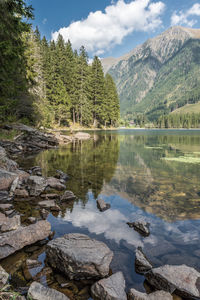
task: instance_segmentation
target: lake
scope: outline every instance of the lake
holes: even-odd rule
[[[132,287],[142,291],[148,289],[143,276],[136,274],[134,265],[135,249],[140,246],[155,267],[165,264],[186,264],[200,271],[200,149],[200,131],[196,130],[120,130],[118,131],[100,131],[92,133],[93,139],[87,141],[75,142],[59,149],[46,151],[19,160],[21,166],[25,169],[37,164],[42,167],[44,176],[55,175],[55,171],[59,169],[67,173],[70,177],[66,187],[77,195],[77,200],[63,204],[61,213],[50,214],[48,218],[55,233],[54,239],[66,233],[79,232],[106,243],[115,254],[111,266],[111,272],[122,271],[125,277],[127,290]],[[145,220],[150,223],[150,229],[151,233],[149,237],[143,237],[126,224],[140,219]],[[38,216],[37,206],[29,202],[20,202],[15,205],[15,209],[24,214],[24,222],[29,215]],[[3,261],[2,266],[8,269],[11,264],[16,266],[23,255],[22,251]],[[112,207],[104,212],[99,212],[95,201],[100,198],[104,199]],[[72,292],[65,292],[73,299],[88,299],[88,290],[80,295],[72,287]],[[32,254],[45,264],[45,245],[39,250]],[[17,282],[16,278],[23,276],[16,267],[13,272],[13,282]],[[79,287],[79,282],[77,289],[81,290],[84,286]],[[56,286],[56,279],[52,286]]]

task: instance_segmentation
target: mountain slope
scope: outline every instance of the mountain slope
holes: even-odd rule
[[[131,115],[135,113],[143,113],[147,114],[150,120],[157,118],[160,114],[167,113],[189,101],[196,101],[200,94],[200,89],[198,88],[200,81],[200,29],[190,29],[177,26],[169,29],[160,35],[152,39],[147,40],[144,44],[138,46],[132,51],[124,56],[117,59],[109,59],[101,61],[105,71],[107,70],[113,77],[116,83],[120,97],[122,115]]]

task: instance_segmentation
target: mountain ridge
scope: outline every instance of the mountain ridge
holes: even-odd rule
[[[110,73],[113,77],[116,83],[120,99],[122,116],[133,113],[148,113],[149,109],[154,109],[158,104],[165,103],[165,107],[159,113],[169,113],[171,108],[173,107],[172,103],[178,101],[180,105],[181,97],[184,97],[184,85],[188,86],[186,104],[189,99],[189,94],[194,91],[195,86],[193,81],[196,81],[196,85],[200,84],[200,68],[195,67],[200,63],[200,57],[198,54],[200,50],[200,29],[192,29],[179,26],[175,26],[170,28],[159,35],[153,38],[138,46],[128,53],[118,58],[109,58],[101,60],[104,68],[104,72]],[[152,97],[159,98],[159,93],[162,98],[156,103]],[[167,92],[167,86],[164,85],[165,80],[171,90]],[[199,101],[200,99],[200,92],[198,89]],[[196,78],[191,79],[194,73]],[[179,92],[176,92],[176,87]],[[175,101],[173,98],[175,94]],[[174,65],[170,61],[172,60]],[[160,90],[158,87],[160,84]],[[178,96],[180,94],[180,100]]]

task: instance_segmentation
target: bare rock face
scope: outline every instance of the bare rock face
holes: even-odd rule
[[[30,176],[28,179],[27,184],[28,182],[30,196],[39,196],[45,189],[47,185],[46,181],[43,177],[39,176]]]
[[[44,287],[44,286],[37,282],[33,282],[30,287],[28,291],[28,297],[33,300],[69,300],[69,298],[60,292],[55,290],[51,288]]]
[[[175,293],[179,295],[188,299],[196,298],[200,299],[200,273],[193,268],[183,265],[178,266],[172,265],[166,265],[161,267],[153,269],[149,272],[145,274],[146,278],[151,285],[158,289],[162,289],[170,293],[177,292]]]
[[[10,172],[0,168],[0,190],[8,190],[11,186],[14,180],[18,177],[16,173]]]
[[[143,252],[141,248],[139,248],[136,250],[135,261],[135,269],[137,273],[143,274],[147,272],[153,268],[153,267]]]
[[[53,189],[59,190],[63,190],[67,187],[65,185],[61,183],[59,179],[53,177],[49,177],[48,179],[47,177],[47,186]]]
[[[60,238],[51,241],[47,244],[47,248],[46,252],[48,261],[54,269],[57,269],[67,275],[71,279],[79,279],[98,278],[102,278],[108,275],[109,269],[110,264],[113,257],[113,253],[104,243],[90,238],[87,235],[75,233],[73,234],[67,234]]]
[[[68,191],[64,191],[66,192],[62,195],[60,200],[63,202],[66,201],[75,200],[76,198],[76,197],[72,191],[66,190]]]
[[[92,295],[95,299],[104,300],[127,300],[127,297],[125,291],[125,281],[122,272],[118,272],[105,279],[102,279],[94,284],[91,289]]]
[[[6,285],[9,277],[9,275],[0,265],[0,289]]]
[[[28,245],[30,245],[44,239],[49,236],[49,235],[51,231],[51,226],[49,222],[42,220],[43,221],[38,221],[37,223],[30,225],[26,227],[20,227],[16,230],[4,233],[0,235],[0,259],[4,258],[17,251]]]
[[[130,300],[173,300],[173,298],[170,293],[163,291],[157,291],[150,294],[142,293],[134,289],[132,289],[129,291],[128,298]]]

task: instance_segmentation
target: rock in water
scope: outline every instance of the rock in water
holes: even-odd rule
[[[45,189],[47,185],[46,181],[43,177],[37,176],[29,176],[27,184],[28,182],[30,196],[39,196]]]
[[[46,201],[42,201],[37,204],[43,208],[48,208],[52,210],[53,211],[59,211],[60,209],[60,207],[56,204],[54,200],[44,200]]]
[[[135,268],[137,273],[143,274],[147,272],[153,268],[153,267],[143,252],[141,248],[139,248],[136,250],[135,261]]]
[[[106,203],[103,199],[98,199],[97,202],[97,206],[100,211],[103,212],[110,208],[110,204]]]
[[[177,294],[188,299],[196,298],[200,299],[200,273],[193,268],[189,267],[185,265],[178,266],[172,265],[166,265],[161,267],[152,269],[151,271],[145,274],[146,278],[151,285],[158,289],[162,289],[168,292],[173,293],[176,289],[176,294]]]
[[[55,290],[55,289],[45,287],[39,283],[37,282],[33,282],[30,286],[29,290],[28,291],[28,297],[33,300],[69,300],[69,298],[60,292]]]
[[[102,278],[108,275],[109,269],[110,264],[113,257],[113,253],[104,243],[90,238],[87,235],[75,233],[73,234],[67,234],[60,238],[50,241],[47,245],[47,258],[52,267],[64,273],[71,279],[99,278]]]
[[[43,221],[38,221],[37,223],[30,225],[26,227],[21,227],[16,230],[4,233],[0,235],[0,259],[4,258],[17,251],[28,245],[30,245],[36,242],[44,239],[49,236],[49,235],[51,231],[51,226],[49,222],[42,220]]]
[[[65,201],[75,200],[76,198],[76,197],[72,191],[66,190],[68,191],[64,191],[66,192],[62,195],[60,200],[64,202]]]
[[[53,189],[59,190],[62,191],[60,190],[65,190],[66,186],[65,185],[61,183],[59,179],[53,177],[49,177],[48,179],[47,177],[47,186],[48,186]]]
[[[9,275],[0,265],[0,289],[2,289],[7,283],[9,276]]]
[[[173,298],[170,293],[163,291],[157,291],[150,294],[142,293],[134,289],[132,289],[129,291],[128,298],[130,300],[173,300]]]
[[[126,300],[127,298],[125,291],[125,281],[122,272],[118,272],[105,279],[103,279],[97,282],[93,285],[91,289],[92,295],[95,298],[93,299],[106,300]]]
[[[129,227],[133,227],[134,229],[134,230],[138,231],[141,235],[145,236],[149,236],[150,234],[149,226],[150,224],[142,220],[141,221],[131,222],[133,223],[127,222],[127,223]]]

